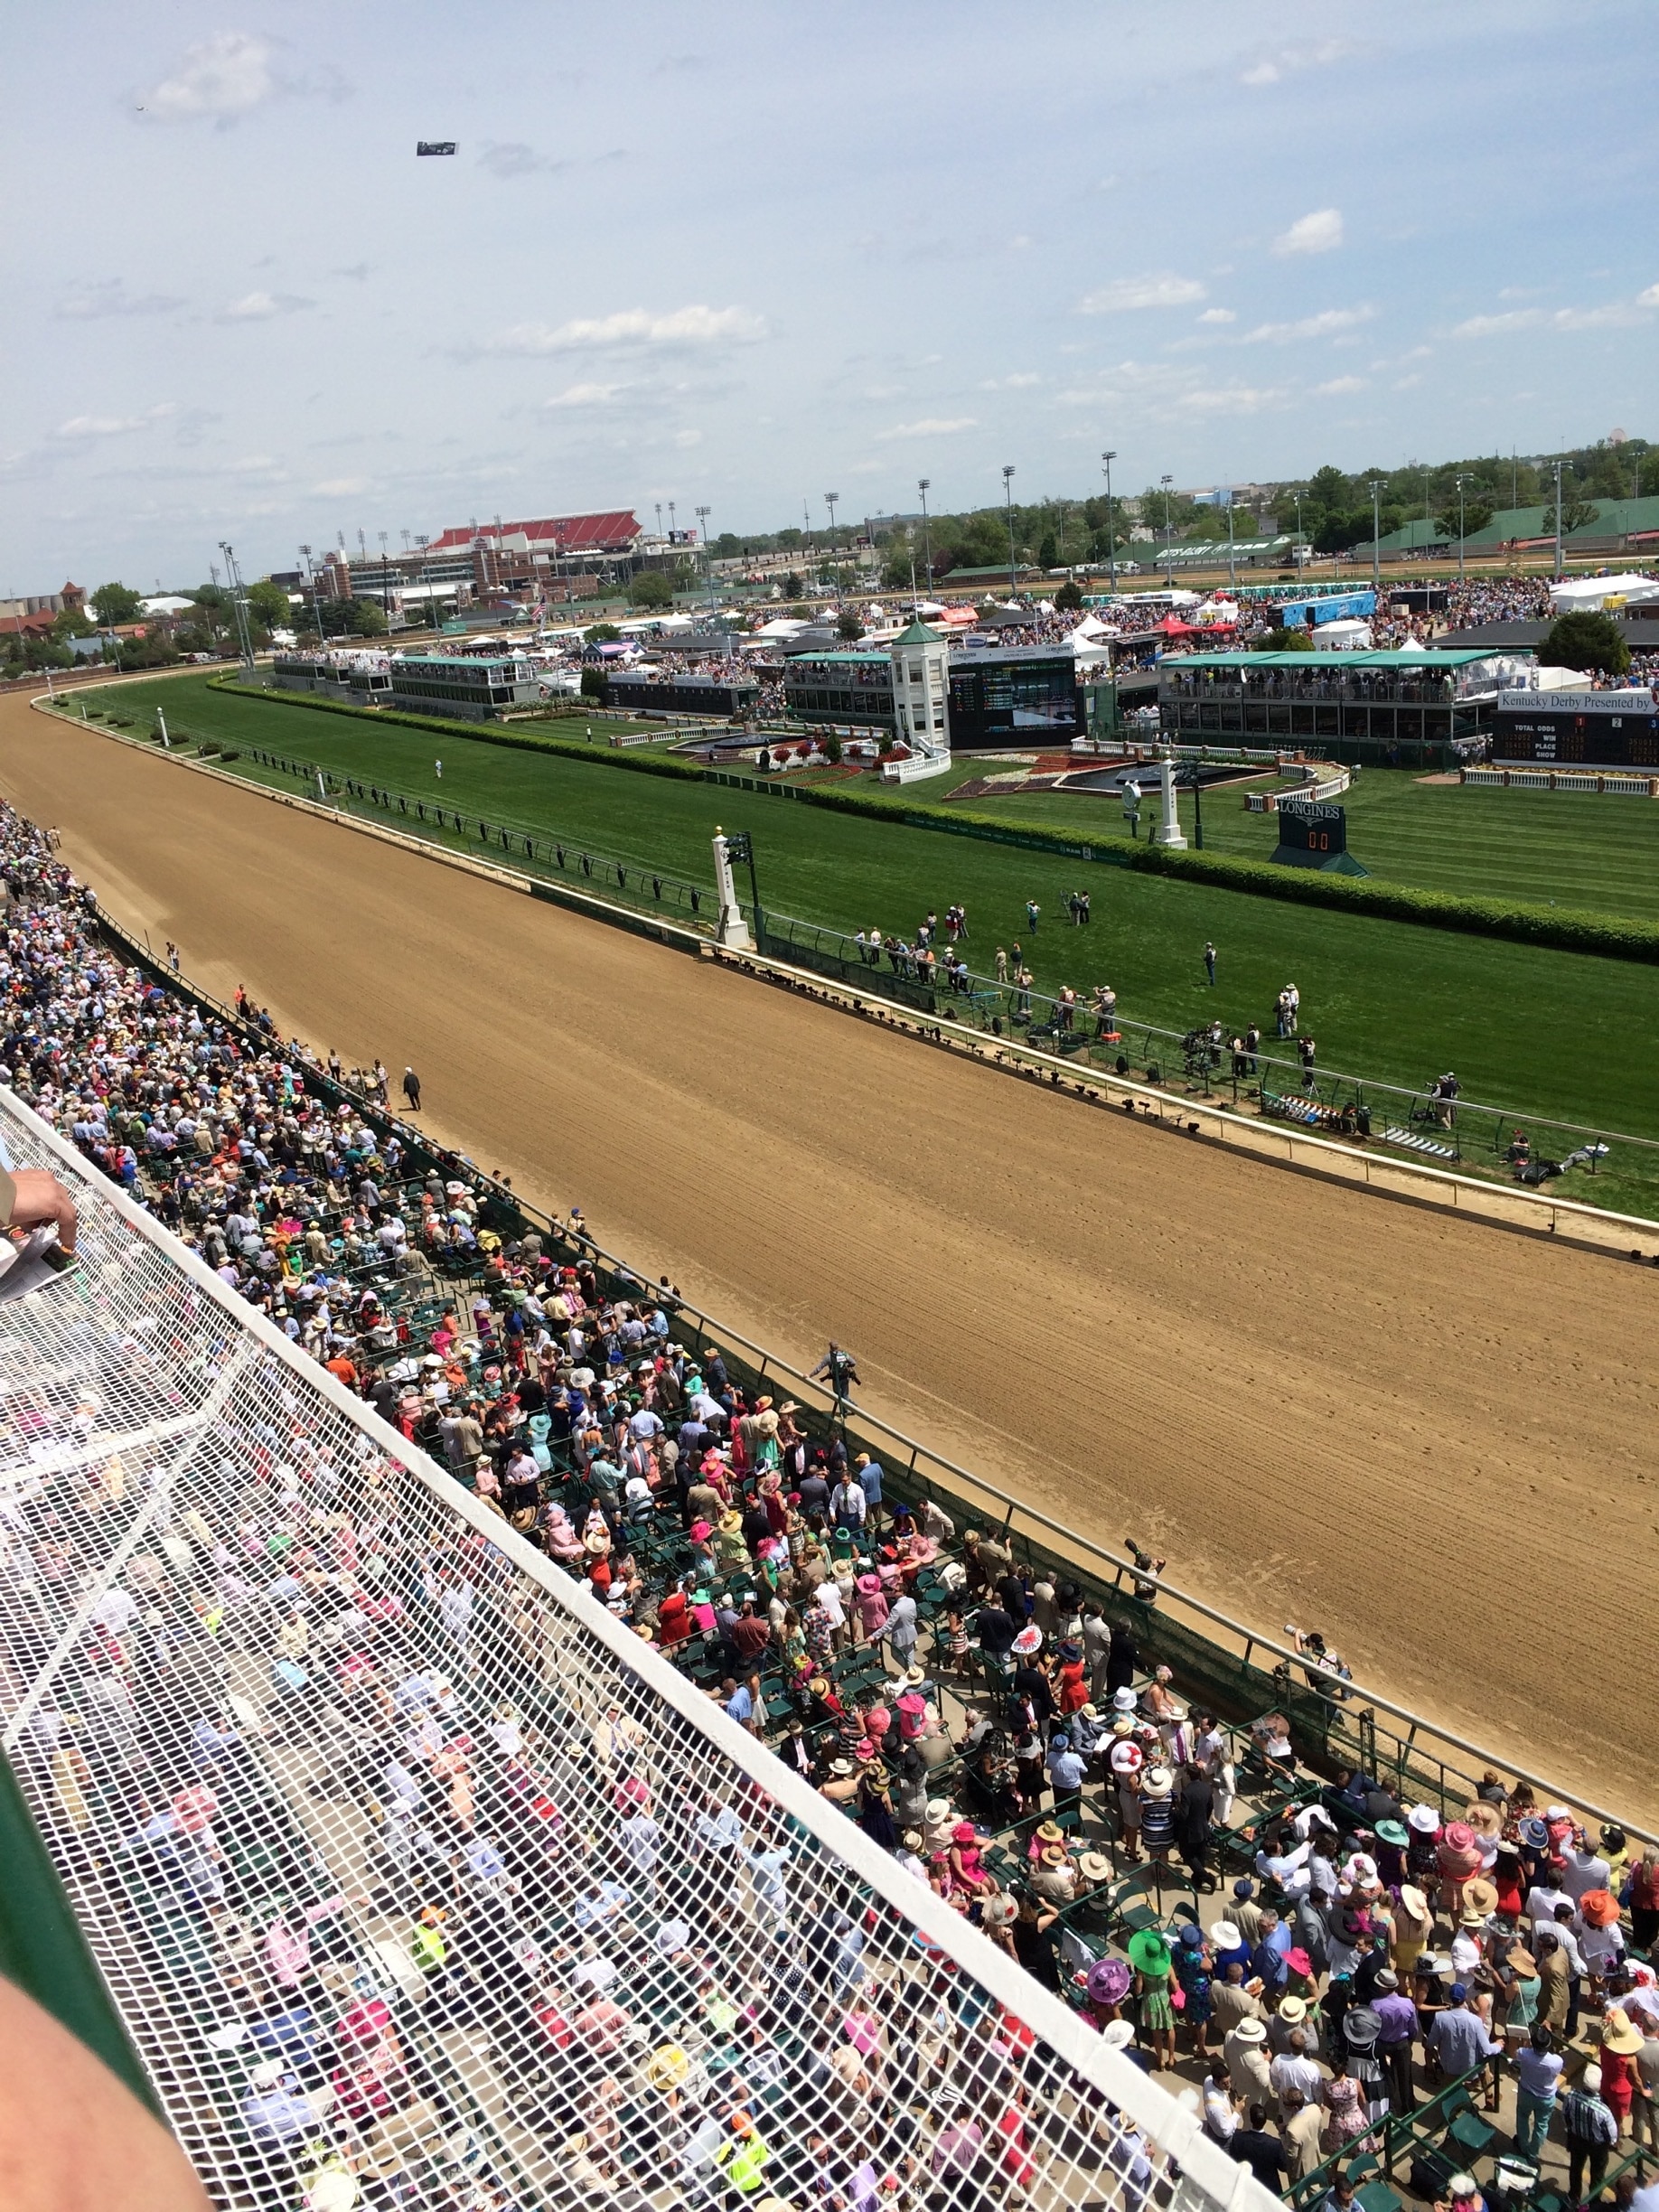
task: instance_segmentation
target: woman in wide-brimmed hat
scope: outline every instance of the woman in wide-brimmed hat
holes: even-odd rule
[[[1095,1961],[1088,1970],[1085,1985],[1086,2007],[1098,2029],[1120,2018],[1121,2005],[1129,1994],[1132,1980],[1130,1970],[1121,1958],[1108,1956]]]
[[[1160,1931],[1148,1927],[1131,1936],[1128,1947],[1129,1962],[1136,1973],[1141,2030],[1153,2053],[1157,2070],[1173,2071],[1175,2061],[1175,2017],[1169,1989],[1173,1963],[1168,1943]]]
[[[1531,2029],[1537,2015],[1541,1984],[1536,1960],[1524,1945],[1514,1942],[1502,1958],[1495,1957],[1488,1963],[1495,1991],[1493,2014],[1495,2025],[1500,2025],[1510,2056],[1529,2040]]]
[[[1173,1952],[1174,1973],[1184,1995],[1184,2017],[1194,2036],[1195,2053],[1202,2058],[1209,2057],[1212,2012],[1210,1993],[1214,1963],[1201,1928],[1189,1920],[1180,1925]]]
[[[1636,2059],[1644,2048],[1645,2036],[1620,2006],[1609,2006],[1602,2022],[1598,2057],[1602,2076],[1601,2096],[1616,2114],[1621,2135],[1628,2131],[1632,2104],[1639,2081]]]

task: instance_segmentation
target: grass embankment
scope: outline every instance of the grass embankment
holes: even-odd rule
[[[1041,987],[1112,982],[1124,1015],[1184,1030],[1216,1014],[1229,1028],[1255,1019],[1269,1034],[1278,989],[1294,979],[1322,1064],[1413,1087],[1454,1066],[1467,1093],[1540,1114],[1659,1138],[1653,1039],[1659,1031],[1659,968],[1325,910],[783,803],[769,797],[490,745],[458,729],[442,736],[215,693],[198,677],[127,694],[133,717],[147,728],[160,702],[173,726],[436,798],[434,761],[441,750],[445,801],[707,882],[715,824],[755,833],[764,901],[810,921],[911,933],[924,912],[959,901],[969,910],[972,964],[989,970],[996,946],[1020,942]],[[1397,810],[1403,838],[1425,802],[1477,801],[1485,842],[1508,835],[1495,805],[1532,796],[1423,788]],[[1645,801],[1561,798],[1568,823],[1612,821],[1611,837],[1640,839]],[[1392,779],[1363,777],[1351,840],[1368,867],[1374,863],[1362,812],[1378,789],[1380,826]],[[1048,800],[1104,843],[1117,804]],[[1086,883],[1094,912],[1089,931],[1066,927],[1066,895]],[[1244,835],[1270,839],[1271,828],[1244,816],[1236,793],[1205,814],[1250,825]],[[1207,989],[1200,953],[1207,938],[1220,948],[1218,988]],[[1618,1204],[1610,1177],[1597,1191],[1575,1176],[1567,1193]],[[1035,940],[1025,924],[1026,898],[1043,909]],[[1548,840],[1532,840],[1533,866],[1541,866]],[[108,691],[99,703],[119,710],[120,692]]]

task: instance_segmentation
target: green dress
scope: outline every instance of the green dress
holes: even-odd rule
[[[1169,1975],[1167,1972],[1157,1974],[1141,1973],[1140,2024],[1143,2030],[1151,2033],[1173,2031],[1176,2022],[1169,1993]]]

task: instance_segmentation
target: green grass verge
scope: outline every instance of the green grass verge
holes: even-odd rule
[[[1175,851],[1127,839],[1120,803],[1083,794],[1036,793],[1030,797],[1073,811],[1070,821],[1053,812],[1039,821],[982,804],[942,805],[944,792],[969,779],[966,772],[953,772],[922,796],[820,779],[791,786],[789,796],[817,807],[968,837],[983,837],[1068,856],[1094,855],[1097,824],[1117,831],[1102,839],[1108,856],[1135,867],[1291,903],[1335,907],[1422,925],[1642,961],[1659,961],[1659,920],[1615,919],[1594,910],[1528,901],[1524,896],[1482,896],[1276,867],[1270,860],[1271,845],[1258,842],[1255,854],[1221,849],[1211,837],[1204,851]],[[477,733],[477,742],[582,758],[588,745],[520,725],[492,726]],[[709,772],[687,761],[644,750],[607,755],[613,765],[682,781],[709,780]],[[371,711],[297,692],[260,693],[218,680],[214,685],[252,701],[358,717]],[[444,735],[456,725],[440,718],[372,709],[375,723]],[[1503,826],[1493,818],[1488,829],[1501,838]]]
[[[1021,941],[1042,987],[1111,981],[1126,1015],[1183,1031],[1214,1013],[1230,1027],[1255,1020],[1269,1032],[1277,989],[1294,979],[1323,1064],[1413,1087],[1454,1066],[1469,1094],[1540,1114],[1659,1138],[1659,1101],[1649,1041],[1659,1030],[1659,968],[1532,944],[1463,935],[1341,909],[1301,907],[1214,883],[1084,864],[711,785],[690,777],[614,773],[614,761],[489,744],[444,726],[442,796],[451,803],[591,843],[596,849],[708,881],[714,826],[754,832],[766,902],[811,922],[911,933],[928,907],[968,906],[974,965],[989,967],[996,945]],[[298,713],[185,676],[164,687],[170,723],[243,747],[237,773],[257,775],[248,745],[436,798],[432,734],[371,717]],[[1094,919],[1088,932],[1064,926],[1067,893],[1087,882]],[[1218,989],[1206,989],[1200,953],[1206,938],[1221,948]],[[1044,910],[1036,940],[1025,929],[1026,897]],[[135,688],[149,722],[161,686]],[[1585,801],[1579,806],[1641,808],[1642,801]],[[1576,1176],[1563,1195],[1592,1195]]]

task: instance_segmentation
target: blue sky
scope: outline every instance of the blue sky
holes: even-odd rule
[[[708,504],[711,530],[776,529],[839,491],[841,520],[914,507],[922,473],[941,510],[995,501],[1007,462],[1021,498],[1088,492],[1110,445],[1118,487],[1251,479],[1659,431],[1656,138],[1643,113],[1659,41],[1652,0],[1508,0],[1152,10],[1109,4],[754,5],[579,7],[557,0],[453,5],[98,5],[20,11],[8,25],[5,330],[0,334],[0,594],[105,579],[197,581],[228,536],[251,575],[296,562],[295,548],[503,514]],[[417,137],[455,137],[455,161],[416,161]]]

